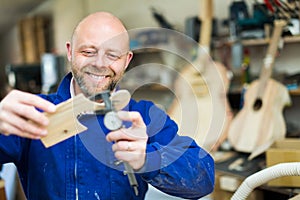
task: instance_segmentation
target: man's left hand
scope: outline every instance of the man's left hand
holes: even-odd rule
[[[114,152],[116,158],[123,161],[128,162],[134,170],[138,170],[143,167],[145,162],[146,152],[146,147],[148,136],[146,132],[146,126],[139,112],[135,112],[119,111],[118,116],[121,120],[126,121],[132,121],[132,126],[128,128],[122,128],[115,131],[110,132],[106,137],[107,141],[114,142],[112,149]]]

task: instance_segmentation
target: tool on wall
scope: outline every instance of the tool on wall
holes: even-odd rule
[[[150,8],[153,18],[154,16],[154,18],[159,24],[162,28],[166,28],[169,29],[174,30],[174,26],[169,22],[163,14],[159,12],[156,8],[152,7]]]
[[[297,1],[286,2],[281,0],[264,0],[264,2],[268,9],[271,11],[275,18],[279,18],[287,20],[291,18],[298,18],[299,4],[298,6]]]

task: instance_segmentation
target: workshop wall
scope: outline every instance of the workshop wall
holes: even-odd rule
[[[146,27],[158,27],[157,23],[151,15],[150,7],[153,7],[163,14],[169,22],[173,24],[178,31],[183,31],[186,18],[189,17],[198,15],[200,6],[199,4],[199,0],[147,0],[129,0],[123,1],[113,0],[109,1],[103,0],[76,0],[76,2],[69,0],[48,0],[30,13],[28,15],[40,14],[47,13],[47,15],[52,15],[53,23],[53,36],[54,44],[53,50],[60,54],[65,54],[65,43],[69,38],[73,30],[74,25],[84,16],[92,12],[103,10],[104,11],[109,11],[122,19],[126,26],[130,29]],[[12,30],[7,30],[7,33],[0,37],[0,43],[2,48],[0,48],[0,64],[1,68],[8,63],[16,63],[21,62],[19,40],[17,23]],[[224,19],[228,17],[228,9],[226,9],[231,2],[231,0],[219,0],[214,2],[214,12],[218,19]]]
[[[138,0],[129,0],[123,1],[113,0],[109,1],[103,0],[76,0],[75,2],[71,0],[48,0],[35,10],[28,14],[29,15],[44,13],[51,15],[53,22],[53,46],[52,51],[61,55],[66,55],[65,42],[69,40],[75,24],[84,16],[90,13],[101,10],[109,11],[122,19],[128,29],[148,27],[158,27],[159,25],[152,16],[150,8],[153,7],[163,14],[168,21],[173,25],[176,30],[183,32],[184,28],[185,20],[189,17],[198,15],[200,7],[199,0]],[[18,63],[22,62],[19,42],[20,44],[17,25],[11,30],[7,30],[7,34],[0,37],[0,44],[2,48],[0,48],[0,79],[5,78],[4,71],[5,65],[9,63]],[[275,70],[280,72],[297,73],[300,68],[298,64],[300,58],[295,55],[299,44],[289,45],[285,48],[282,56],[275,65]],[[229,6],[233,0],[214,0],[214,12],[216,17],[219,21],[219,32],[225,32],[229,30],[222,28],[221,21],[228,18],[229,14]],[[251,51],[251,72],[255,74],[259,73],[261,66],[261,62],[266,47],[264,46]],[[251,6],[252,0],[247,0],[249,11],[251,14]],[[4,87],[0,84],[1,89]]]
[[[180,31],[184,31],[184,27],[185,21],[188,17],[197,16],[200,8],[199,0],[156,0],[133,0],[119,1],[115,0],[111,1],[101,0],[96,1],[94,0],[79,0],[77,4],[72,4],[71,0],[55,0],[54,12],[55,30],[55,42],[56,50],[60,53],[64,53],[65,51],[64,43],[71,33],[73,25],[83,16],[96,11],[107,11],[111,12],[122,20],[128,29],[142,28],[147,27],[157,27],[159,26],[153,17],[150,9],[153,7],[163,14],[168,21],[173,25],[176,30]],[[214,11],[219,19],[223,19],[228,17],[228,9],[223,8],[227,8],[231,1],[229,0],[221,0],[214,2]],[[71,6],[71,8],[66,9],[64,8]]]

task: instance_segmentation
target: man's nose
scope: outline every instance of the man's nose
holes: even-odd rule
[[[108,67],[111,63],[108,62],[110,61],[106,58],[105,54],[99,52],[95,58],[94,62],[95,66],[100,67]]]

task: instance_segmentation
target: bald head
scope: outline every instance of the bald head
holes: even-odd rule
[[[101,36],[103,41],[101,42],[105,42],[105,40],[109,40],[115,37],[122,37],[123,43],[125,43],[129,47],[129,37],[126,29],[122,22],[116,17],[110,13],[106,12],[98,12],[91,14],[81,20],[75,28],[73,33],[71,42],[74,43],[78,38],[83,37],[95,36],[96,35]]]

